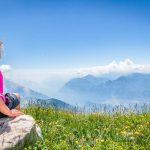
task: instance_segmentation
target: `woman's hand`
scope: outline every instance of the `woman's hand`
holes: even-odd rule
[[[16,109],[14,109],[10,110],[3,101],[4,100],[0,99],[0,112],[10,117],[14,117],[18,116],[23,115],[23,113]]]
[[[18,110],[14,109],[12,109],[11,112],[12,116],[9,117],[14,117],[19,116],[24,114]]]

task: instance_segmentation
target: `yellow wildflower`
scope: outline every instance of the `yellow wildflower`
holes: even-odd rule
[[[96,143],[98,143],[98,141],[100,140],[96,139]]]
[[[129,126],[125,126],[125,129],[129,129],[130,127]]]
[[[136,131],[135,133],[136,135],[140,135],[140,133]]]
[[[120,133],[125,134],[126,134],[126,131],[123,131]]]

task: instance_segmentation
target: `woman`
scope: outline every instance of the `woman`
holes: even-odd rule
[[[0,118],[5,117],[15,117],[23,114],[24,113],[20,112],[20,97],[19,93],[14,93],[10,94],[10,93],[3,94],[3,75],[0,69]],[[2,43],[0,40],[0,59],[2,55]]]

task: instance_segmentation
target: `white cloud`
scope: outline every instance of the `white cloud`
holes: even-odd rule
[[[150,64],[145,65],[137,64],[133,63],[130,59],[125,59],[124,61],[120,61],[120,62],[115,61],[115,60],[110,63],[111,64],[101,66],[97,66],[88,68],[82,68],[73,70],[78,74],[86,75],[87,74],[98,75],[112,73],[116,72],[119,73],[128,73],[137,72],[150,73]]]
[[[6,65],[4,64],[0,66],[0,70],[5,73],[6,72],[10,71],[11,70],[11,66],[10,65]]]

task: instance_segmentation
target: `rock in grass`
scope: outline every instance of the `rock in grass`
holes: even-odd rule
[[[38,136],[37,130],[36,130],[38,127],[38,133],[39,131],[40,133],[39,128],[36,124],[34,119],[31,116],[27,115],[22,115],[15,118],[1,118],[0,121],[0,150],[15,149],[22,149],[26,143],[34,143]]]

